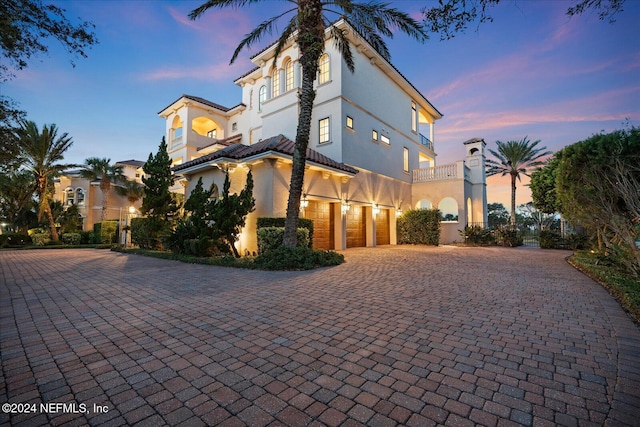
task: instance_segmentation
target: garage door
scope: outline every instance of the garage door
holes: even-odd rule
[[[354,247],[362,247],[366,246],[366,232],[365,211],[363,206],[354,206],[352,205],[347,215],[346,222],[346,226],[347,248]]]
[[[334,225],[332,204],[328,202],[309,201],[308,207],[304,209],[304,217],[313,220],[314,227],[313,242],[313,248],[318,249],[334,249]]]
[[[390,237],[389,214],[389,209],[381,209],[376,216],[375,225],[376,223],[376,245],[386,245],[390,244]]]

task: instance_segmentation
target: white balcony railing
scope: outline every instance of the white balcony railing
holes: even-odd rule
[[[462,160],[455,163],[427,168],[413,169],[413,183],[457,179],[464,179],[468,178],[467,167]]]

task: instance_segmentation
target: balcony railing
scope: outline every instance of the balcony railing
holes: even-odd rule
[[[419,134],[420,142],[420,143],[428,148],[428,149],[433,150],[433,144],[431,140],[422,134]]]
[[[413,170],[413,183],[457,179],[469,179],[469,171],[463,160],[460,160],[455,163],[432,167],[416,169]]]

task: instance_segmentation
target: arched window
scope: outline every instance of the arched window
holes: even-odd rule
[[[432,208],[432,204],[430,200],[426,199],[420,199],[416,204],[416,209],[430,209]]]
[[[323,54],[319,61],[319,79],[318,77],[319,84],[327,83],[330,79],[330,73],[329,58],[328,54]]]
[[[68,187],[65,191],[65,206],[70,206],[74,204],[75,202],[75,193],[73,189]]]
[[[183,123],[179,115],[175,115],[173,119],[172,124],[170,131],[170,137],[169,146],[172,147],[181,143],[182,141],[183,127]]]
[[[453,221],[458,222],[458,205],[455,199],[451,197],[446,197],[441,200],[438,207],[441,212],[442,217],[443,221]]]
[[[76,189],[76,203],[81,207],[85,205],[85,190],[81,188],[77,188],[79,189]]]
[[[249,108],[252,109],[253,107],[253,97],[254,93],[253,89],[251,89],[249,95]]]
[[[272,73],[272,97],[277,97],[280,93],[280,72],[278,69],[274,69]]]
[[[259,111],[261,111],[263,106],[263,104],[267,99],[267,89],[264,85],[260,87],[259,92]]]
[[[290,60],[286,63],[285,68],[285,78],[286,82],[285,83],[286,91],[292,90],[294,87],[294,68],[293,61]]]

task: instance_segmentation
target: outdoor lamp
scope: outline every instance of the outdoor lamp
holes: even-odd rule
[[[377,204],[373,204],[372,211],[373,215],[376,216],[380,211],[378,204],[376,203]]]
[[[349,211],[350,207],[350,202],[349,204],[348,200],[344,200],[341,205],[342,213],[345,214]]]
[[[309,203],[306,192],[304,193],[302,198],[300,202],[300,208],[303,209],[307,208]]]

